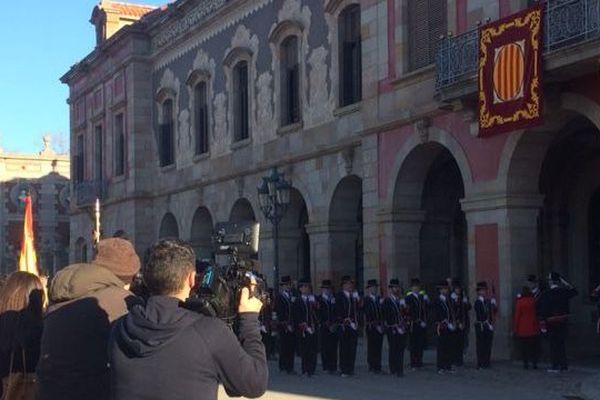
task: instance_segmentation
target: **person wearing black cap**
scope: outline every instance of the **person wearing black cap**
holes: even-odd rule
[[[339,356],[341,376],[346,377],[354,375],[358,333],[358,310],[360,299],[358,292],[354,290],[354,284],[350,276],[342,276],[342,291],[337,294],[336,301],[336,312],[337,320],[340,325],[340,337]]]
[[[321,350],[321,357],[323,370],[331,374],[337,373],[337,363],[338,341],[336,314],[335,306],[336,302],[335,298],[333,294],[333,289],[331,280],[323,280],[321,286],[321,294],[318,298],[319,308],[318,306],[319,316],[319,331]]]
[[[429,302],[429,298],[425,292],[421,288],[421,281],[417,278],[411,279],[411,288],[405,299],[408,310],[410,322],[409,331],[410,342],[409,344],[410,348],[411,368],[421,368],[423,365],[423,354],[426,344],[427,335],[426,333]]]
[[[452,356],[452,364],[460,367],[464,365],[464,352],[466,347],[470,323],[469,312],[472,308],[468,298],[464,292],[461,284],[459,280],[455,279],[452,282],[452,292],[450,295],[450,302],[456,325],[456,330],[452,333],[451,346],[453,355]]]
[[[567,337],[568,321],[570,313],[569,305],[570,299],[574,297],[578,294],[577,290],[557,273],[553,272],[548,276],[549,284],[549,289],[543,292],[539,299],[537,306],[537,310],[538,318],[541,320],[542,332],[546,331],[550,343],[551,363],[551,368],[547,371],[554,373],[567,370],[568,367],[565,342]]]
[[[494,320],[497,309],[497,304],[495,298],[490,298],[488,294],[488,287],[487,282],[479,282],[477,285],[477,298],[474,304],[474,308],[476,316],[475,326],[476,334],[476,341],[477,363],[478,369],[485,369],[490,367],[491,363],[491,355],[493,339],[494,325]]]
[[[366,288],[368,293],[364,299],[364,312],[366,323],[367,345],[367,359],[369,371],[377,374],[381,373],[381,363],[383,339],[383,327],[382,300],[379,293],[379,286],[376,279],[368,280]]]
[[[283,276],[280,280],[280,289],[279,294],[276,299],[276,306],[275,306],[278,324],[279,348],[279,368],[281,372],[285,372],[289,374],[293,374],[294,370],[295,346],[296,340],[292,318],[292,306],[294,299],[291,293],[291,278],[288,276]]]
[[[316,313],[317,303],[311,289],[311,283],[309,279],[301,279],[298,283],[299,297],[294,300],[293,307],[293,319],[297,337],[297,341],[302,362],[302,373],[310,377],[314,375],[316,367],[317,357],[317,317]]]
[[[390,291],[383,304],[383,311],[387,338],[389,349],[389,361],[390,373],[399,376],[403,376],[404,372],[404,352],[406,347],[407,337],[407,325],[406,323],[407,309],[405,301],[402,297],[402,290],[398,279],[390,279],[389,286]]]
[[[452,347],[451,338],[456,329],[455,320],[449,300],[449,287],[447,281],[441,281],[437,286],[439,293],[433,305],[433,315],[435,323],[435,332],[437,339],[437,367],[439,375],[448,372],[455,372],[452,368]]]

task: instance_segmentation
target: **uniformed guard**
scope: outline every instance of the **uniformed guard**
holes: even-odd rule
[[[336,314],[339,325],[340,334],[339,358],[341,374],[342,377],[348,377],[354,375],[358,333],[358,308],[360,300],[358,292],[354,290],[354,284],[350,276],[343,276],[341,284],[342,290],[336,295]]]
[[[425,292],[421,288],[421,281],[417,278],[411,279],[411,288],[405,299],[409,311],[410,327],[409,332],[410,344],[410,364],[413,369],[423,367],[423,353],[426,345],[427,331],[427,323],[429,302],[429,298]]]
[[[452,367],[452,336],[456,329],[455,320],[449,300],[449,287],[447,281],[440,281],[437,287],[439,293],[433,304],[433,315],[435,323],[435,334],[437,338],[437,369],[439,374],[443,374],[455,371]]]
[[[404,375],[404,356],[407,340],[407,323],[406,319],[408,310],[405,301],[402,297],[402,290],[398,279],[391,279],[389,283],[389,293],[383,303],[383,310],[385,326],[389,349],[389,361],[390,373],[400,377]]]
[[[474,326],[476,334],[477,365],[478,369],[485,369],[490,368],[491,362],[491,355],[494,331],[494,321],[497,310],[497,306],[496,299],[489,296],[487,282],[479,282],[476,287],[477,293],[477,298],[475,302],[474,307],[476,318]]]
[[[376,279],[372,279],[367,282],[367,294],[364,299],[364,312],[366,325],[367,345],[367,359],[369,371],[376,374],[381,373],[382,367],[382,350],[384,329],[383,328],[382,301],[379,291],[379,286]]]
[[[452,311],[455,321],[456,329],[451,335],[452,360],[452,364],[459,367],[464,365],[464,353],[466,349],[470,324],[470,320],[469,313],[472,307],[467,296],[463,291],[462,285],[459,280],[455,279],[452,282],[452,292],[450,296],[451,311]]]
[[[543,292],[543,286],[535,274],[531,274],[527,276],[527,280],[528,286],[529,286],[535,300],[538,301],[540,297]]]
[[[297,341],[302,362],[302,373],[310,377],[314,375],[316,367],[317,357],[317,303],[312,291],[310,279],[303,279],[298,282],[299,297],[296,298],[293,304],[293,319],[297,337]]]
[[[263,345],[264,343],[266,355],[269,360],[273,358],[272,314],[273,309],[272,304],[273,290],[269,289],[267,293],[264,295],[263,302],[263,306],[260,311],[259,316],[260,329]]]
[[[280,371],[290,374],[294,374],[295,345],[296,341],[292,318],[292,306],[294,299],[290,292],[291,286],[291,278],[288,276],[283,276],[280,281],[280,292],[276,299],[276,310],[278,325],[279,347],[279,367]]]
[[[336,301],[333,292],[333,288],[331,280],[323,280],[321,286],[321,294],[318,299],[319,305],[319,323],[321,358],[324,371],[333,374],[337,372],[338,342],[338,327],[335,307]]]
[[[551,367],[548,372],[555,373],[568,370],[568,366],[565,343],[568,331],[568,322],[570,314],[569,303],[571,298],[575,297],[578,293],[576,289],[556,272],[551,272],[548,277],[549,283],[549,289],[543,292],[539,299],[537,306],[538,315],[541,320],[542,332],[546,331],[550,343]]]

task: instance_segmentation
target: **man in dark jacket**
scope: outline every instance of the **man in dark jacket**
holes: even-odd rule
[[[387,297],[383,303],[383,312],[387,337],[389,348],[389,361],[390,373],[400,377],[404,376],[404,356],[407,340],[407,325],[406,323],[407,309],[405,301],[402,297],[402,291],[400,283],[398,279],[391,279],[389,283],[389,292]]]
[[[106,348],[112,322],[127,313],[128,306],[136,302],[136,298],[126,289],[140,267],[140,261],[131,243],[119,238],[111,238],[100,241],[97,247],[97,255],[91,264],[77,264],[71,265],[58,272],[51,284],[49,292],[50,306],[44,321],[44,328],[41,343],[41,357],[37,367],[39,400],[74,399],[105,400],[109,398],[109,368]]]
[[[220,319],[199,314],[181,307],[195,284],[195,253],[189,245],[178,240],[161,240],[152,246],[143,273],[144,281],[151,295],[146,304],[133,307],[128,315],[118,320],[113,328],[108,348],[111,367],[111,391],[113,400],[163,399],[167,400],[217,399],[218,384],[222,384],[231,396],[259,397],[266,391],[268,376],[266,357],[260,334],[258,316],[262,304],[258,298],[251,297],[247,288],[242,289],[239,308],[238,340],[232,330]]]
[[[570,313],[569,303],[571,298],[575,297],[578,293],[576,289],[572,286],[557,273],[553,272],[549,276],[549,282],[550,288],[542,293],[538,301],[537,308],[538,318],[541,320],[542,330],[546,331],[550,343],[551,363],[551,367],[548,372],[555,373],[568,370],[568,365],[566,351],[566,341],[568,330],[568,324]]]
[[[323,280],[321,286],[321,294],[318,299],[319,303],[319,317],[320,329],[319,327],[322,364],[323,369],[331,374],[337,373],[337,363],[338,343],[337,324],[335,311],[336,303],[331,280]]]
[[[279,281],[280,290],[275,300],[275,308],[277,317],[279,348],[279,368],[281,372],[285,372],[289,374],[295,374],[294,370],[296,347],[296,338],[293,324],[292,305],[295,299],[291,291],[291,278],[288,276],[283,276]]]
[[[379,293],[379,286],[376,279],[372,279],[367,281],[367,294],[364,298],[364,312],[366,325],[367,345],[367,360],[369,371],[376,374],[380,374],[382,370],[382,348],[384,331],[383,326],[382,300]]]
[[[298,287],[300,295],[293,303],[293,320],[298,338],[298,344],[302,362],[302,373],[310,377],[314,375],[316,367],[318,346],[317,339],[317,317],[316,313],[317,307],[317,303],[311,289],[311,283],[309,279],[303,279],[298,282]]]
[[[358,292],[354,288],[354,283],[350,276],[342,276],[342,290],[337,294],[336,301],[336,316],[340,327],[339,352],[339,362],[342,377],[348,377],[354,375],[358,335],[358,310],[360,299]]]

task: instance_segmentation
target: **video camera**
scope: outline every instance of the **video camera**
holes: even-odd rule
[[[230,325],[234,323],[236,318],[240,300],[241,291],[244,287],[249,289],[251,297],[263,298],[267,291],[266,284],[258,275],[254,268],[256,263],[252,258],[258,254],[259,234],[259,224],[255,222],[224,223],[217,224],[213,238],[215,253],[214,265],[207,266],[203,277],[192,295],[185,304],[186,308],[211,316],[220,318]]]

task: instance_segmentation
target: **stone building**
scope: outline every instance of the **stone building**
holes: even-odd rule
[[[292,200],[281,226],[281,273],[318,280],[352,274],[360,285],[369,278],[408,280],[417,275],[429,285],[448,276],[460,278],[472,294],[476,281],[487,280],[493,286],[500,303],[497,349],[508,354],[512,302],[527,274],[559,270],[580,289],[572,319],[581,337],[593,335],[594,308],[587,298],[591,287],[600,282],[600,83],[599,66],[600,15],[598,0],[546,1],[544,67],[545,109],[544,126],[483,138],[478,135],[476,83],[478,24],[516,13],[528,6],[528,0],[179,0],[162,7],[137,13],[139,20],[108,37],[99,34],[96,48],[61,78],[70,87],[71,147],[76,206],[71,222],[72,259],[82,259],[90,245],[90,222],[85,210],[97,196],[102,198],[104,235],[126,234],[141,252],[159,237],[175,236],[191,241],[201,257],[209,256],[212,227],[219,221],[253,219],[262,223],[260,259],[268,277],[273,263],[272,229],[260,211],[256,187],[274,165],[293,183]],[[97,31],[106,32],[101,15],[111,2],[103,1],[94,11]]]
[[[7,274],[17,269],[23,234],[24,205],[22,200],[27,191],[31,194],[33,202],[34,240],[40,268],[52,275],[59,269],[68,264],[69,258],[68,248],[70,243],[69,213],[70,207],[69,156],[57,154],[51,147],[49,137],[44,137],[44,149],[36,154],[17,154],[0,151],[0,222],[0,275]]]

